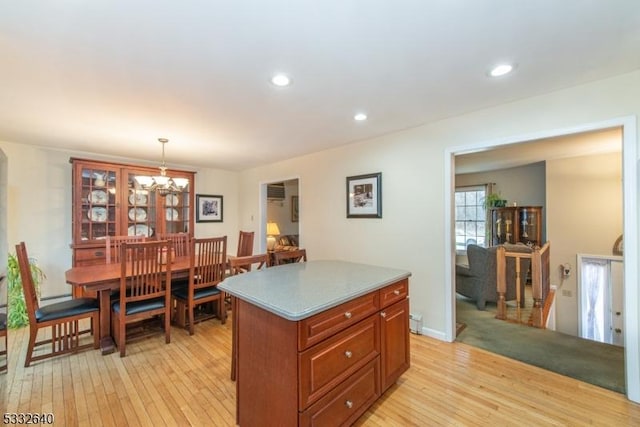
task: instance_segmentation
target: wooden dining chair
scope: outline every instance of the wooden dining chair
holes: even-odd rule
[[[166,344],[170,343],[171,297],[171,263],[162,264],[166,258],[166,254],[171,252],[172,243],[168,241],[150,241],[146,242],[122,243],[120,255],[121,271],[119,297],[112,305],[111,319],[114,338],[119,349],[121,358],[126,355],[127,332],[127,324],[140,321],[158,316],[162,319]]]
[[[29,319],[30,334],[25,363],[25,367],[29,367],[32,362],[72,352],[91,347],[97,349],[99,345],[99,304],[95,298],[77,298],[40,307],[34,283],[25,243],[16,244],[16,250],[26,307]],[[93,332],[93,343],[80,344],[80,335]],[[50,337],[37,342],[39,331],[51,327]],[[49,352],[42,353],[34,356],[34,351],[37,347],[48,344]],[[90,319],[90,329],[80,329],[80,320]]]
[[[249,256],[253,254],[254,231],[241,231],[239,233],[237,252],[236,256],[239,257]],[[249,271],[252,265],[246,265],[241,267]]]
[[[146,236],[141,235],[127,236],[111,236],[107,235],[105,239],[105,246],[106,262],[107,264],[116,263],[120,262],[120,248],[123,243],[142,242],[146,240]]]
[[[254,232],[244,231],[239,231],[239,235],[237,251],[237,257],[240,257],[252,255],[253,253]]]
[[[175,314],[176,323],[181,326],[187,326],[190,335],[194,335],[195,311],[196,306],[210,302],[217,302],[216,315],[223,325],[226,321],[227,314],[224,304],[224,294],[217,286],[225,277],[227,262],[226,252],[227,248],[227,236],[209,238],[192,239],[192,246],[190,252],[190,259],[189,282],[187,287],[174,290],[172,294],[176,309]],[[200,321],[213,316],[204,315],[197,320]]]
[[[174,253],[176,257],[188,256],[191,249],[191,236],[187,233],[157,233],[157,240],[167,240],[173,242],[174,248]],[[177,290],[179,288],[188,286],[188,278],[172,278],[172,292]]]
[[[172,241],[174,246],[175,256],[179,257],[184,256],[188,256],[190,251],[190,235],[187,233],[157,233],[157,240],[167,240]]]
[[[260,254],[241,257],[230,258],[229,264],[231,275],[241,274],[247,272],[246,265],[250,266],[255,271],[269,267],[269,256],[266,254]],[[232,353],[231,376],[231,380],[235,381],[236,377],[237,355],[237,321],[236,298],[231,296],[232,322]]]
[[[273,254],[274,260],[274,265],[279,265],[291,263],[302,262],[306,262],[307,258],[306,249],[299,249],[295,250],[276,252]]]
[[[0,372],[4,372],[8,370],[8,345],[7,322],[7,317],[6,313],[0,313],[0,338],[3,338],[4,343],[4,347],[0,351]]]

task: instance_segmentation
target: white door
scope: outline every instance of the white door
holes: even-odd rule
[[[579,311],[580,315],[579,328],[580,337],[588,339],[620,346],[624,345],[622,326],[624,322],[623,309],[623,268],[622,258],[613,256],[578,255],[579,287]]]

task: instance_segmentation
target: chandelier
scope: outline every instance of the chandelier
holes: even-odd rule
[[[162,146],[162,162],[160,167],[159,165],[160,174],[155,176],[147,176],[141,175],[135,176],[135,180],[140,188],[145,191],[156,192],[163,197],[169,194],[183,192],[189,184],[188,178],[181,178],[177,177],[173,178],[168,176],[166,172],[167,169],[165,161],[165,144],[168,143],[168,139],[164,138],[160,138],[158,139]]]

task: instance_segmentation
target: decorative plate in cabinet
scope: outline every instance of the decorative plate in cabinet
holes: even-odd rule
[[[175,221],[179,220],[179,213],[177,209],[173,208],[166,208],[166,220],[169,221]]]
[[[107,220],[107,209],[103,207],[92,207],[87,213],[88,218],[92,221],[97,222],[106,222]]]
[[[137,207],[139,208],[132,208],[130,209],[128,214],[129,218],[131,221],[142,222],[146,220],[147,218],[147,214],[145,210],[146,209],[141,208]]]
[[[142,206],[146,206],[147,204],[147,196],[146,194],[138,193],[137,192],[130,195],[129,196],[129,202],[131,205]]]
[[[108,197],[106,192],[102,190],[94,190],[89,193],[88,197],[88,201],[92,204],[97,205],[106,205],[108,201]]]

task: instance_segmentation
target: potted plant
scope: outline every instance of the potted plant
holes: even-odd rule
[[[491,193],[487,195],[486,194],[484,201],[483,206],[486,210],[487,209],[494,207],[505,207],[507,201],[503,199],[502,198],[499,193]]]
[[[24,297],[20,272],[17,256],[13,254],[9,254],[7,267],[8,301],[7,326],[12,329],[19,328],[28,325],[29,320]],[[40,294],[40,285],[46,277],[43,271],[36,265],[35,260],[30,259],[30,268],[38,297]]]

